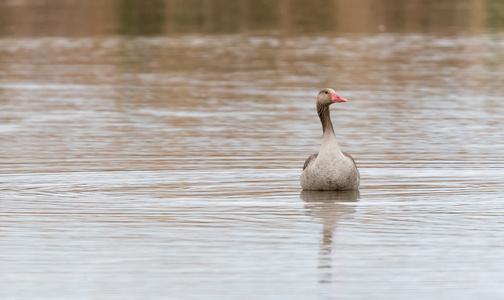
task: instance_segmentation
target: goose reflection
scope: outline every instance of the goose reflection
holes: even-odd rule
[[[358,190],[344,191],[309,191],[303,190],[299,197],[306,202],[305,207],[308,214],[320,221],[323,226],[319,257],[320,283],[331,283],[332,279],[331,273],[332,263],[332,258],[331,254],[333,238],[333,234],[341,218],[346,215],[352,214],[356,211],[353,206],[347,203],[358,201],[360,195]]]

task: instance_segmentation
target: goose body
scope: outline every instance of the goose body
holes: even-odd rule
[[[360,182],[360,175],[355,162],[349,154],[341,151],[337,142],[330,117],[329,104],[340,102],[346,102],[346,99],[339,96],[331,89],[327,88],[320,91],[317,100],[317,111],[322,124],[323,134],[321,146],[319,152],[310,156],[305,162],[300,180],[303,190],[353,190],[358,189]]]

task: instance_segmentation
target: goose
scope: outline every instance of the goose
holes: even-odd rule
[[[300,179],[303,190],[354,190],[358,189],[360,182],[360,174],[356,164],[351,155],[345,152],[341,151],[337,142],[330,116],[329,106],[334,103],[346,102],[348,100],[338,95],[332,88],[324,88],[319,93],[316,102],[317,112],[321,122],[323,134],[322,141],[319,152],[308,157],[304,164]]]

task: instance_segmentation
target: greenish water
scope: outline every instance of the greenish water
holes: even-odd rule
[[[504,29],[504,0],[446,0],[441,2],[435,0],[413,1],[391,0],[378,1],[368,0],[351,1],[339,0],[281,0],[275,1],[261,0],[154,0],[66,1],[62,0],[42,1],[4,0],[0,4],[0,36],[62,36],[133,35],[133,36],[199,33],[210,34],[248,34],[294,36],[301,34],[317,34],[378,33],[382,32],[410,34],[415,33],[425,33],[449,35],[464,33],[476,33],[499,32]]]

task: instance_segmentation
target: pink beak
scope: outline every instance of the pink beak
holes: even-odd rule
[[[331,93],[331,101],[334,103],[341,102],[345,102],[348,100],[340,96],[335,93]]]

